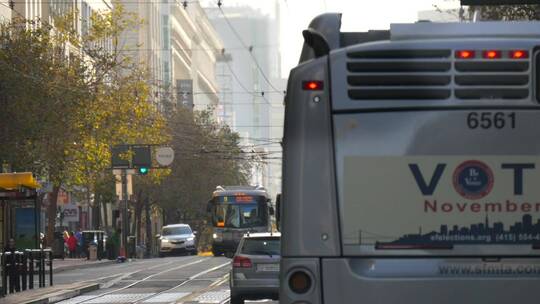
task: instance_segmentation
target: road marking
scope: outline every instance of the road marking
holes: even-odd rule
[[[198,277],[213,271],[221,268],[225,266],[230,265],[230,262],[228,262],[223,264],[222,264],[218,266],[208,269],[189,278],[189,280],[192,280]]]
[[[164,293],[166,293],[184,285],[192,281],[198,277],[213,271],[219,269],[228,265],[230,265],[230,261],[226,263],[222,264],[212,268],[206,270],[196,274],[190,277],[185,281],[177,285],[164,291],[157,293],[149,297],[150,298],[156,297]],[[133,304],[141,303],[138,301]],[[143,300],[147,300],[146,297],[145,299],[141,299]]]
[[[211,291],[215,291],[214,289],[225,282],[229,280],[228,279],[229,274],[226,274],[220,279],[214,282],[210,285],[207,287],[192,293],[192,295],[181,302],[184,303],[189,303],[194,302],[196,298],[206,293]],[[228,300],[228,297],[227,297],[224,302]]]
[[[224,277],[219,278],[209,286],[211,287],[218,286],[226,282],[227,280],[228,282],[229,277],[229,273],[228,273],[223,276]]]
[[[101,301],[99,299],[109,296],[113,293],[127,289],[142,282],[146,281],[156,276],[172,271],[187,267],[196,264],[197,264],[209,259],[207,258],[203,258],[190,263],[181,265],[173,268],[167,269],[157,273],[148,276],[142,279],[132,283],[120,288],[106,292],[102,294],[93,296],[89,298],[82,299],[74,303],[97,303],[93,300]],[[157,295],[153,293],[151,294],[146,294],[146,296],[139,299],[135,299],[133,303],[137,303],[139,300],[148,298],[148,296]],[[120,303],[118,302],[97,302],[100,303]],[[143,270],[140,270],[133,273],[141,272]],[[186,281],[181,284],[187,283]],[[77,299],[77,297],[73,299]],[[132,302],[127,302],[130,303]]]
[[[149,267],[143,268],[136,271],[124,274],[119,273],[88,280],[82,281],[80,282],[82,283],[99,281],[120,276],[120,277],[124,278],[134,274],[140,272],[148,270],[151,270],[171,264],[176,261],[172,261],[165,263],[156,265]],[[111,282],[101,284],[99,287],[103,289],[111,287],[119,281],[119,280],[114,279],[116,280],[112,280],[113,284],[110,284]],[[60,275],[64,276],[66,275],[61,273]]]
[[[143,301],[142,303],[168,303],[175,302],[180,299],[190,294],[189,292],[168,292],[160,294],[156,296]]]
[[[140,293],[142,294],[109,294],[102,297],[89,300],[84,303],[93,304],[97,304],[120,303],[130,303],[147,297],[152,294],[144,293]]]
[[[203,303],[207,303],[218,304],[223,302],[229,299],[230,295],[230,290],[226,289],[223,289],[223,290],[207,292],[195,298],[195,301],[197,301],[202,304]]]

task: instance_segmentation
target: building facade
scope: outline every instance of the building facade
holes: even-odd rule
[[[197,110],[205,110],[209,108],[215,111],[219,98],[218,85],[216,77],[216,62],[223,49],[223,45],[216,31],[208,19],[205,12],[198,2],[190,2],[184,7],[178,4],[173,4],[171,8],[170,23],[170,43],[171,57],[170,74],[172,93],[176,104]]]
[[[221,121],[229,125],[242,136],[242,145],[249,154],[256,155],[260,158],[255,161],[251,183],[265,186],[273,196],[280,192],[281,176],[281,147],[280,143],[283,131],[283,100],[286,81],[281,80],[279,44],[279,6],[276,6],[276,13],[272,15],[265,14],[258,10],[248,7],[222,7],[223,12],[217,8],[206,8],[207,13],[212,23],[217,30],[224,43],[224,51],[219,58],[217,68],[221,92],[218,116]]]

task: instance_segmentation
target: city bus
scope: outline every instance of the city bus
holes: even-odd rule
[[[343,303],[404,303],[427,304],[473,303],[480,304],[537,302],[540,279],[540,111],[540,22],[428,23],[392,24],[389,31],[340,32],[341,14],[324,14],[314,19],[303,35],[305,40],[299,65],[291,71],[285,100],[284,165],[280,216],[282,239],[280,274],[280,303],[338,304]]]
[[[212,227],[212,252],[215,257],[224,254],[227,256],[232,256],[236,250],[239,243],[243,235],[247,233],[262,232],[270,232],[272,228],[272,217],[274,212],[269,195],[263,187],[259,186],[218,186],[213,193],[212,198],[208,204]]]

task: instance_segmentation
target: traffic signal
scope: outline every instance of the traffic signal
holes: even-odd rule
[[[149,168],[147,167],[142,167],[138,168],[138,173],[141,175],[145,175],[149,172]]]
[[[151,151],[150,147],[146,146],[133,146],[132,149],[133,153],[132,160],[132,166],[137,169],[138,175],[145,175],[149,173],[149,170],[152,164],[151,155]]]

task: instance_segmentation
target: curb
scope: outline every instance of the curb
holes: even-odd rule
[[[49,297],[48,302],[49,303],[56,303],[65,300],[90,292],[95,291],[100,289],[100,285],[99,283],[95,283],[95,284],[88,285],[75,290],[70,291],[66,292],[63,294]]]
[[[80,295],[86,293],[100,289],[100,284],[94,283],[95,284],[90,284],[82,287],[73,289],[69,289],[65,291],[60,291],[52,293],[48,295],[45,295],[29,301],[23,302],[20,304],[46,304],[55,303],[75,297]]]
[[[62,266],[57,268],[53,268],[53,274],[62,272],[66,271],[96,267],[106,266],[117,263],[116,260],[108,260],[108,261],[97,263],[88,263]],[[49,272],[48,268],[45,272],[47,275]]]

